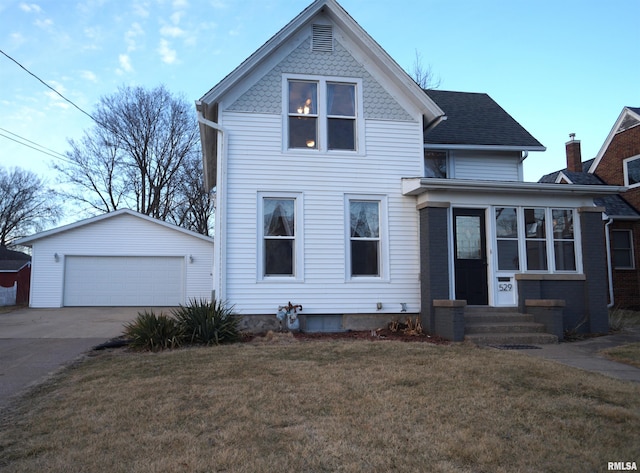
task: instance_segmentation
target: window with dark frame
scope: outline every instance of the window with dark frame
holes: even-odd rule
[[[443,151],[424,150],[424,161],[425,177],[430,178],[447,178],[447,153]]]
[[[617,229],[611,231],[611,246],[613,265],[615,269],[635,269],[633,242],[633,234],[631,230],[627,229]]]

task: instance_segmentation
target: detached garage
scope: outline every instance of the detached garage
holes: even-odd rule
[[[213,239],[127,209],[113,212],[40,233],[20,240],[16,244],[32,247],[32,266],[30,307],[89,306],[131,306],[164,307],[184,304],[190,299],[210,299],[212,291]]]

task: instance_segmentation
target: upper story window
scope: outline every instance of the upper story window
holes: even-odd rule
[[[625,185],[633,187],[640,185],[640,156],[636,156],[634,157],[628,158],[623,161],[624,167],[624,175]]]
[[[327,151],[358,151],[360,146],[359,119],[361,115],[359,95],[361,86],[359,81],[339,80],[332,80],[325,78],[314,80],[288,78],[286,82],[287,92],[287,148]]]
[[[424,155],[425,177],[432,178],[448,178],[447,165],[447,153],[443,151],[437,151],[425,150]]]

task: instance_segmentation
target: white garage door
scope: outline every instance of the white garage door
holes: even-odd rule
[[[184,258],[178,257],[69,256],[65,258],[64,306],[176,306],[184,303],[184,288],[185,284],[184,267]]]

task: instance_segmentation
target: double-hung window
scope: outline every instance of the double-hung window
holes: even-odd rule
[[[546,225],[545,209],[541,208],[524,209],[525,227],[526,232],[525,239],[527,261],[527,270],[541,270],[546,271],[548,268],[547,260]]]
[[[388,248],[387,225],[387,196],[365,195],[346,195],[345,200],[346,254],[346,279],[351,281],[373,278],[377,278],[381,280],[388,280]]]
[[[299,234],[300,204],[301,197],[293,194],[281,195],[260,195],[259,201],[260,213],[259,223],[260,227],[259,257],[261,261],[259,279],[274,277],[289,277],[296,278],[300,277],[301,243],[301,238]]]
[[[573,210],[567,209],[552,209],[553,238],[554,248],[554,262],[556,271],[576,271],[575,243],[573,215]]]
[[[358,95],[361,88],[359,81],[320,78],[313,80],[298,78],[287,78],[286,83],[287,111],[287,148],[291,150],[300,149],[327,151],[358,151],[360,138],[358,117],[360,116]]]
[[[611,248],[613,256],[613,266],[617,269],[634,269],[633,234],[631,230],[626,230],[612,230],[611,235]]]
[[[495,208],[498,263],[498,270],[520,270],[519,255],[518,224],[518,209],[510,207]]]

